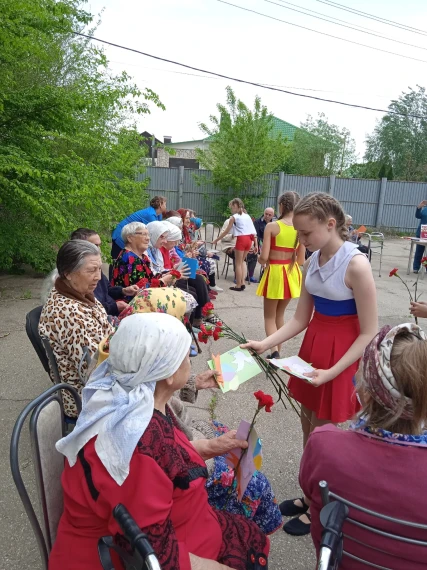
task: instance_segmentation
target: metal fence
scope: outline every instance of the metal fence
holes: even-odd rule
[[[317,177],[289,175],[281,173],[265,175],[263,185],[267,191],[267,195],[263,202],[263,208],[270,206],[276,208],[278,198],[284,191],[293,190],[304,196],[311,192],[327,192],[337,198],[342,204],[346,212],[352,215],[355,224],[378,228],[383,227],[392,228],[398,231],[414,231],[417,226],[415,215],[415,206],[427,197],[427,183],[389,181],[385,178],[376,180],[338,178],[334,176],[326,177]],[[217,202],[224,194],[210,182],[213,173],[207,170],[176,168],[148,167],[138,180],[150,179],[148,190],[151,197],[160,194],[168,199],[168,209],[188,208],[193,210],[206,221],[222,222],[225,218],[217,212]]]

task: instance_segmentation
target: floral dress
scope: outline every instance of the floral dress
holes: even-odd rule
[[[133,285],[137,285],[143,288],[147,285],[154,287],[159,287],[161,274],[154,274],[152,270],[149,258],[145,255],[141,257],[129,250],[123,249],[117,258],[113,263],[113,274],[111,282],[111,286],[118,286],[127,287]]]

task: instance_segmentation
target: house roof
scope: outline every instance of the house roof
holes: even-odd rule
[[[294,140],[295,132],[300,128],[293,125],[274,116],[272,118],[272,128],[271,133],[273,137],[277,137],[280,134],[289,141]],[[179,141],[174,143],[170,143],[169,146],[174,146],[174,144],[196,143],[208,142],[213,140],[214,136],[212,135],[202,139],[198,139],[189,141]]]
[[[299,128],[289,123],[278,118],[273,116],[272,136],[276,137],[280,134],[289,141],[291,141],[294,139],[295,133]]]

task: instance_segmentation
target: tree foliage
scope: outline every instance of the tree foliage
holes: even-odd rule
[[[149,112],[148,101],[162,107],[156,94],[149,90],[142,92],[131,81],[127,74],[111,75],[105,55],[101,50],[72,33],[88,28],[94,18],[82,9],[82,0],[0,0],[0,241],[0,269],[24,262],[40,270],[51,269],[57,248],[77,226],[93,227],[107,238],[114,223],[141,205],[146,196],[144,184],[135,180],[141,170],[144,148],[134,125],[134,117]]]
[[[355,161],[355,143],[349,130],[330,123],[322,112],[316,119],[309,115],[306,120],[300,124],[300,128],[296,132],[291,147],[291,152],[287,160],[282,167],[285,172],[292,174],[315,176],[325,176],[333,174],[340,175]]]
[[[219,116],[210,116],[211,127],[203,123],[199,125],[206,137],[211,137],[208,149],[197,149],[197,158],[202,166],[212,172],[212,183],[224,192],[224,196],[216,206],[223,215],[227,212],[228,200],[237,196],[244,200],[248,210],[253,214],[257,214],[262,200],[266,194],[265,175],[277,171],[289,152],[287,141],[281,136],[272,136],[272,116],[261,102],[259,97],[255,98],[253,110],[249,109],[241,100],[237,99],[231,87],[227,87],[226,105],[217,104]]]
[[[424,87],[417,86],[415,90],[411,88],[408,93],[402,93],[398,99],[391,102],[388,108],[390,112],[378,122],[372,134],[368,136],[366,142],[367,148],[365,158],[370,161],[378,161],[391,166],[395,179],[421,181],[427,181],[427,96]],[[409,114],[425,118],[408,117]],[[395,115],[396,111],[405,115]]]

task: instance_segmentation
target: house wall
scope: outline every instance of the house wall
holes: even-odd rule
[[[171,156],[165,149],[159,148],[157,151],[157,160],[156,167],[162,167],[169,168],[169,160]],[[173,147],[176,153],[174,156],[175,158],[190,159],[196,160],[196,153],[195,149],[182,149]]]

